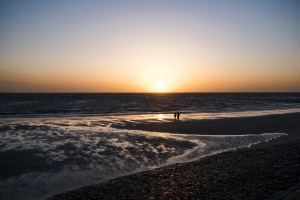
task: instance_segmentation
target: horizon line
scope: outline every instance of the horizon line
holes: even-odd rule
[[[210,93],[300,93],[300,91],[256,91],[235,91],[233,92],[229,91],[225,91],[207,92],[82,92],[45,92],[47,91],[43,92],[1,92],[0,90],[0,94],[191,94]]]

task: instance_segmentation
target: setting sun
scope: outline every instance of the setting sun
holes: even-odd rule
[[[166,85],[164,81],[158,81],[155,86],[155,91],[158,92],[166,92]]]

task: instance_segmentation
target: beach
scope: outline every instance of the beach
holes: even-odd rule
[[[300,162],[299,158],[300,152],[300,113],[284,114],[242,118],[234,118],[207,120],[202,120],[158,122],[125,123],[125,126],[113,125],[114,128],[167,132],[172,133],[215,135],[230,135],[272,133],[276,132],[289,134],[271,141],[261,143],[248,148],[242,148],[221,153],[203,158],[197,161],[179,164],[175,164],[153,170],[143,172],[110,180],[106,182],[86,187],[56,195],[48,199],[270,199],[295,199],[299,198],[300,178]]]
[[[171,120],[166,122],[161,122],[159,121],[150,123],[144,120],[139,121],[139,123],[131,122],[124,122],[125,125],[112,124],[112,127],[116,128],[120,128],[138,130],[173,133],[188,134],[215,135],[237,135],[269,133],[287,133],[289,136],[260,145],[258,146],[270,145],[276,143],[300,139],[300,127],[299,123],[300,119],[300,113],[288,113],[286,114],[277,114],[261,116],[249,117],[236,117],[220,119],[212,119],[180,121]],[[182,114],[181,118],[184,119],[184,114]]]

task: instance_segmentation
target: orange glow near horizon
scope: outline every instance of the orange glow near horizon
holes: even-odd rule
[[[16,85],[4,88],[0,88],[3,91],[10,91],[67,92],[156,92],[160,93],[171,92],[237,92],[290,91],[300,91],[300,82],[299,78],[300,70],[293,66],[294,70],[286,70],[270,71],[263,69],[254,71],[250,68],[243,67],[242,70],[236,69],[229,70],[229,67],[222,72],[218,69],[223,69],[222,66],[203,61],[203,64],[196,64],[188,63],[184,65],[171,62],[160,62],[163,64],[145,64],[141,62],[136,64],[128,65],[124,65],[118,64],[117,67],[107,68],[106,70],[95,68],[91,70],[68,70],[65,68],[60,71],[53,71],[49,70],[28,72],[24,71],[12,72],[8,70],[0,70],[3,80],[8,80],[25,84],[21,86]],[[209,66],[207,67],[192,67],[195,66]]]

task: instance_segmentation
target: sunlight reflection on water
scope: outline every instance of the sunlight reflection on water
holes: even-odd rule
[[[180,119],[180,120],[184,121],[189,120],[213,119],[225,118],[244,117],[262,116],[266,115],[279,114],[293,113],[300,112],[300,108],[295,108],[291,109],[267,110],[254,111],[232,112],[227,112],[205,113],[187,113],[181,112]],[[103,120],[108,120],[106,119],[118,121],[128,121],[138,123],[141,121],[150,122],[162,122],[173,121],[174,119],[174,113],[162,113],[158,114],[146,114],[132,115],[112,116],[108,116],[102,117],[104,116],[94,117]]]

